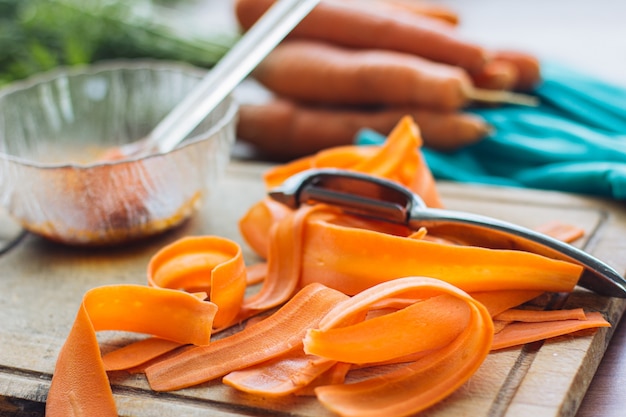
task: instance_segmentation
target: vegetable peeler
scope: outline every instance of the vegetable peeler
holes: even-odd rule
[[[571,245],[549,236],[515,224],[489,217],[465,212],[443,209],[429,208],[420,197],[407,188],[395,182],[366,174],[340,169],[311,169],[296,174],[290,177],[279,186],[269,191],[270,197],[292,208],[296,208],[304,204],[322,203],[337,206],[349,213],[405,225],[415,230],[423,226],[433,235],[459,241],[468,244],[496,249],[513,249],[531,252],[555,259],[576,263],[585,267],[577,285],[604,296],[626,298],[626,280],[615,269],[589,254]]]

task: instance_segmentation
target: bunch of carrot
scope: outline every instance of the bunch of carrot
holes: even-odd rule
[[[432,236],[428,232],[347,214],[326,205],[304,206],[295,210],[269,199],[257,202],[240,221],[241,234],[266,263],[246,266],[240,246],[228,239],[215,236],[183,237],[153,255],[147,268],[148,286],[124,285],[94,288],[86,294],[74,325],[59,357],[48,396],[47,413],[50,417],[74,415],[118,415],[105,371],[120,370],[145,373],[152,390],[163,391],[175,390],[217,379],[238,390],[267,397],[314,394],[323,405],[342,416],[407,416],[418,412],[446,398],[474,374],[489,352],[584,329],[610,326],[600,314],[578,310],[530,311],[519,307],[545,292],[572,292],[581,274],[582,266],[522,251],[468,246]],[[430,206],[442,206],[435,183],[421,155],[419,130],[411,117],[404,117],[392,131],[384,145],[335,147],[269,170],[264,179],[269,188],[300,170],[318,167],[337,167],[384,177],[398,182],[419,193]],[[100,330],[124,330],[153,335],[101,357],[95,333]],[[212,341],[213,333],[247,320],[244,329]],[[259,282],[261,288],[246,297],[246,289]]]
[[[439,150],[450,151],[478,141],[490,132],[490,126],[481,118],[463,110],[475,102],[511,102],[528,104],[533,102],[533,98],[518,92],[530,92],[541,81],[539,61],[532,55],[515,51],[493,51],[462,38],[456,29],[460,18],[451,10],[419,1],[395,0],[323,0],[261,64],[252,75],[274,95],[267,103],[242,104],[237,134],[240,139],[254,145],[264,157],[282,160],[308,155],[329,147],[350,144],[359,129],[369,128],[386,135],[403,115],[411,115],[420,127],[426,146]],[[235,12],[242,29],[247,30],[273,4],[274,0],[236,0]]]

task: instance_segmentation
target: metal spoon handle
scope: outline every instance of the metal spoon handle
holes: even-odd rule
[[[232,92],[235,88],[289,33],[319,2],[319,0],[278,0],[241,38],[201,81],[198,86],[165,117],[148,136],[145,142],[145,151],[165,153],[173,149],[213,110]]]

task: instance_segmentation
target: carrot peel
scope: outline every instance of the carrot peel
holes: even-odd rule
[[[403,416],[416,413],[445,398],[471,377],[489,352],[493,335],[493,324],[489,313],[484,306],[456,287],[436,279],[420,277],[406,277],[383,283],[362,292],[339,304],[324,317],[318,329],[309,330],[304,341],[305,352],[331,356],[336,360],[340,352],[342,359],[348,359],[350,355],[341,354],[351,352],[351,363],[382,358],[370,355],[367,343],[378,344],[389,335],[384,330],[385,325],[395,327],[395,334],[403,333],[401,328],[408,322],[401,320],[395,325],[391,322],[376,322],[366,328],[362,328],[363,337],[359,349],[340,333],[339,340],[324,336],[335,336],[333,330],[344,328],[353,333],[356,325],[342,325],[351,322],[353,317],[386,297],[399,295],[415,297],[416,305],[428,303],[422,313],[430,313],[453,306],[456,311],[449,316],[466,317],[461,321],[464,325],[448,334],[442,335],[439,341],[427,325],[422,331],[410,335],[417,339],[425,337],[428,341],[418,348],[433,352],[408,365],[394,371],[354,383],[317,387],[315,392],[319,400],[327,407],[342,416],[371,416],[386,415]],[[383,350],[393,353],[384,357],[405,356],[407,352],[383,341]],[[425,321],[437,318],[421,317]],[[326,345],[333,345],[329,351]]]
[[[267,362],[230,373],[223,378],[222,382],[241,391],[271,397],[278,397],[294,393],[306,387],[325,372],[335,365],[335,361],[313,355],[308,355],[299,347],[288,354]]]
[[[208,345],[195,347],[173,357],[150,366],[145,371],[152,389],[159,391],[172,390],[183,388],[223,376],[230,372],[263,362],[282,355],[300,345],[307,329],[316,326],[319,321],[335,304],[347,298],[344,294],[319,284],[311,284],[301,290],[274,314],[262,321],[249,326],[240,332],[213,342]]]
[[[59,353],[46,404],[46,416],[73,416],[84,415],[117,416],[116,407],[100,353],[96,332],[102,330],[121,330],[152,334],[159,337],[182,343],[207,344],[210,340],[212,323],[217,309],[214,304],[202,301],[196,296],[179,291],[135,285],[101,286],[90,290],[85,295],[67,339]]]
[[[592,329],[600,327],[610,327],[610,323],[598,312],[586,313],[586,319],[582,320],[578,319],[572,319],[555,321],[539,322],[517,322],[508,324],[494,336],[492,350],[497,350],[568,334],[578,331],[588,329]]]
[[[210,294],[210,299],[218,308],[214,323],[215,328],[221,328],[230,325],[238,315],[240,310],[247,284],[246,270],[241,247],[231,240],[215,236],[199,236],[182,238],[166,246],[156,253],[151,259],[148,266],[148,282],[151,286],[178,289],[184,289],[189,292],[203,291]]]

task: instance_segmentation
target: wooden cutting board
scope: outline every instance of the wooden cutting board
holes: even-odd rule
[[[28,234],[0,256],[0,415],[42,415],[47,392],[57,355],[68,333],[86,289],[105,284],[128,283],[144,284],[146,266],[150,256],[167,243],[186,235],[215,234],[231,238],[241,244],[250,263],[257,260],[239,236],[236,222],[254,202],[264,196],[260,174],[269,166],[261,164],[233,162],[219,187],[196,216],[177,230],[142,243],[113,249],[84,249],[63,247]],[[443,417],[464,415],[477,417],[518,416],[574,416],[610,339],[613,329],[602,329],[575,337],[568,336],[490,354],[476,375],[449,398],[421,415]],[[626,231],[626,211],[615,203],[559,193],[441,183],[440,188],[447,207],[489,215],[533,227],[554,219],[582,226],[588,233],[577,245],[613,265],[620,272],[626,271],[623,237]],[[143,376],[117,372],[109,374],[120,414],[126,416],[281,416],[332,416],[313,398],[292,397],[276,400],[242,394],[216,381],[197,387],[169,393],[157,393],[150,390]],[[626,300],[599,297],[581,290],[567,298],[546,297],[546,302],[601,311],[615,325],[626,307]],[[101,332],[99,337],[103,351],[108,351],[136,336],[114,332]],[[0,223],[3,239],[8,240],[7,234],[19,235],[4,215]]]

